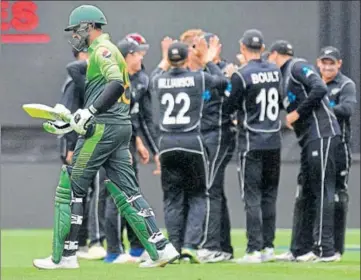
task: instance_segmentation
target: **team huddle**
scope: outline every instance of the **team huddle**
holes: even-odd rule
[[[34,266],[41,269],[70,269],[80,267],[76,258],[101,259],[109,263],[140,262],[139,267],[159,267],[178,262],[182,259],[195,263],[214,263],[228,261],[239,263],[257,263],[273,261],[302,261],[329,262],[341,260],[344,247],[348,201],[347,184],[351,161],[350,141],[351,135],[350,121],[356,102],[356,90],[354,82],[340,72],[342,62],[340,52],[332,46],[323,48],[317,61],[317,69],[304,59],[295,57],[292,45],[284,40],[274,41],[266,51],[262,33],[255,29],[246,30],[240,40],[239,66],[224,61],[221,56],[221,44],[217,35],[198,29],[186,30],[176,41],[166,36],[161,43],[162,59],[148,77],[142,61],[149,47],[144,37],[138,33],[128,34],[116,44],[112,43],[108,34],[102,32],[102,26],[108,24],[105,16],[96,6],[82,5],[71,12],[66,30],[73,33],[70,42],[76,60],[67,66],[69,76],[64,85],[62,101],[54,107],[59,115],[68,116],[72,113],[71,121],[61,127],[55,122],[48,122],[58,134],[63,133],[62,158],[64,163],[56,192],[52,255],[48,258],[33,260]],[[301,151],[301,158],[290,251],[280,255],[275,254],[276,209],[281,163],[281,130],[284,125],[295,132]],[[237,159],[239,182],[246,215],[247,248],[244,257],[235,260],[231,239],[231,226],[224,188],[225,170],[235,153]],[[151,151],[156,165],[155,176],[160,173],[167,238],[158,228],[153,210],[141,193],[138,182],[137,159],[145,165],[150,161],[147,145]],[[123,228],[127,228],[130,250],[125,253],[122,236]],[[159,106],[159,114],[155,116],[152,110],[153,101]],[[284,120],[280,114],[283,109],[286,115]]]

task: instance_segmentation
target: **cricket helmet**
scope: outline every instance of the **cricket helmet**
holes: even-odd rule
[[[68,26],[65,30],[66,31],[72,31],[84,23],[91,23],[95,24],[106,25],[107,21],[105,16],[103,12],[97,7],[92,5],[81,5],[73,10],[71,13],[69,17],[69,21]]]
[[[145,39],[141,34],[137,33],[131,33],[127,35],[126,34],[126,38],[130,38],[137,42],[140,45],[148,44],[147,43]]]

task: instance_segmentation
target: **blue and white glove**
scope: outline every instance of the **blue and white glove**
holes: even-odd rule
[[[44,130],[50,133],[58,135],[62,135],[71,132],[73,129],[70,124],[65,122],[59,121],[46,121],[48,122],[44,122],[43,125]]]
[[[91,121],[94,117],[93,113],[91,113],[89,109],[78,109],[73,115],[70,122],[71,127],[79,134],[81,135],[85,135],[87,133],[87,129],[90,124]]]

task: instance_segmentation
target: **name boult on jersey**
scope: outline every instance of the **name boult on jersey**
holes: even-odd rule
[[[278,82],[279,80],[279,73],[276,71],[268,71],[270,72],[266,72],[252,73],[251,75],[252,83],[255,84],[263,83]]]
[[[158,88],[183,88],[194,87],[195,85],[194,77],[186,77],[182,78],[160,78],[158,81]]]

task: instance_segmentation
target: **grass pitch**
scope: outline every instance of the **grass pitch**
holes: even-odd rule
[[[338,263],[303,263],[269,263],[249,265],[241,265],[232,263],[204,264],[197,265],[189,264],[179,264],[169,265],[164,268],[140,269],[134,264],[123,265],[119,264],[106,264],[101,261],[80,261],[81,268],[77,270],[56,270],[52,271],[38,270],[32,266],[32,259],[50,256],[52,234],[50,230],[2,230],[1,235],[1,278],[5,280],[79,280],[131,280],[135,279],[164,280],[242,280],[250,279],[255,280],[334,280],[360,279],[360,229],[356,230],[348,230],[346,239],[347,249],[342,261]],[[244,252],[246,242],[244,230],[232,230],[232,241],[234,245],[236,257],[241,257]],[[276,240],[277,252],[281,252],[287,249],[290,239],[290,230],[278,230]]]

